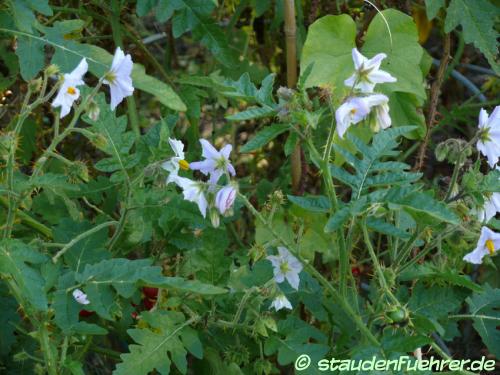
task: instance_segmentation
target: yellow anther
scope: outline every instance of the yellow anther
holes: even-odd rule
[[[490,239],[488,239],[485,244],[485,245],[489,252],[491,256],[493,256],[495,251],[495,247],[493,241]]]
[[[184,170],[189,170],[189,163],[185,160],[180,160],[179,163],[180,168]]]
[[[357,111],[357,109],[355,108],[353,108],[350,110],[351,114],[355,114]]]
[[[76,93],[76,89],[73,87],[71,86],[67,88],[67,93],[71,95],[75,95]]]

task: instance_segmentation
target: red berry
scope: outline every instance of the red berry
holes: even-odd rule
[[[352,267],[351,270],[352,274],[354,277],[358,277],[361,273],[361,271],[359,267]]]
[[[150,310],[155,306],[156,300],[147,298],[144,298],[143,301],[143,303],[146,309],[149,310]]]
[[[145,296],[152,299],[156,299],[158,295],[158,288],[152,287],[143,287],[142,290]]]
[[[138,314],[136,311],[133,311],[131,314],[132,318],[135,320],[137,320],[139,315]]]
[[[89,310],[82,309],[81,311],[80,309],[79,316],[82,317],[88,317],[94,314],[96,312],[92,311],[87,311]]]

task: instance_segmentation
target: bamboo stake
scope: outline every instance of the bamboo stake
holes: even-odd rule
[[[294,0],[285,0],[284,5],[284,29],[286,40],[286,57],[287,79],[287,85],[290,89],[296,86],[297,78],[297,61],[296,38],[296,29],[295,6]],[[300,143],[297,143],[291,156],[292,189],[295,194],[299,194],[302,171],[301,148]]]

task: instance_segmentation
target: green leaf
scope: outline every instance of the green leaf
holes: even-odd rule
[[[446,6],[446,1],[444,0],[425,0],[426,11],[427,17],[430,20],[434,19],[437,15],[440,9]]]
[[[405,335],[400,331],[396,331],[393,333],[389,333],[392,331],[386,330],[384,333],[381,344],[384,350],[389,353],[392,352],[412,352],[416,349],[428,344],[432,342],[432,338],[422,335],[418,334],[414,335]]]
[[[453,224],[458,224],[460,221],[456,214],[449,209],[445,204],[436,200],[427,193],[419,192],[415,192],[403,197],[399,197],[393,200],[389,194],[385,199],[393,205],[401,207],[411,215],[416,221],[428,224],[434,224],[443,222],[447,222]]]
[[[86,237],[72,246],[64,255],[65,264],[69,265],[72,270],[79,272],[84,268],[86,264],[94,264],[111,257],[111,254],[103,247],[108,238],[108,228],[103,228],[102,230]],[[80,234],[85,232],[94,226],[88,221],[76,222],[64,218],[54,230],[54,241],[61,243],[68,243],[75,237]]]
[[[458,270],[446,268],[444,271],[432,265],[423,264],[421,265],[416,265],[400,273],[398,277],[401,281],[409,281],[419,279],[431,281],[443,280],[451,285],[461,286],[476,292],[481,292],[483,288],[471,280],[469,276],[461,274]]]
[[[475,329],[481,337],[484,343],[488,348],[490,352],[498,358],[500,358],[500,331],[497,329],[500,324],[500,289],[493,289],[487,284],[485,284],[483,292],[475,294],[467,299],[469,307],[470,314],[474,316],[474,321],[473,325]]]
[[[0,357],[4,357],[8,355],[17,338],[15,325],[20,324],[21,318],[18,312],[18,304],[15,299],[7,295],[7,294],[2,285],[0,288],[0,304],[2,307],[2,313],[0,316],[0,324],[2,327],[2,333],[0,336]]]
[[[495,21],[500,12],[499,8],[487,0],[451,0],[445,21],[445,32],[449,33],[460,24],[462,26],[464,41],[467,43],[472,43],[484,54],[494,71],[500,75],[500,65],[497,60],[498,58],[498,46],[497,42],[499,35],[495,28]]]
[[[369,217],[366,222],[367,227],[378,232],[391,236],[403,239],[408,239],[410,236],[410,234],[383,220],[378,218]]]
[[[23,298],[36,309],[42,311],[47,311],[47,298],[44,289],[44,280],[39,271],[32,266],[38,265],[47,261],[47,257],[37,252],[33,249],[19,240],[9,239],[0,242],[0,274],[9,276],[22,294]]]
[[[273,124],[266,127],[262,129],[249,141],[245,145],[241,147],[240,152],[246,153],[254,151],[262,147],[278,136],[289,129],[289,126],[286,124]]]
[[[203,355],[202,345],[195,330],[188,326],[193,321],[186,321],[183,314],[178,312],[145,312],[141,314],[141,320],[149,327],[142,329],[131,329],[127,331],[136,343],[129,346],[130,353],[121,354],[122,361],[113,372],[114,375],[147,375],[154,370],[163,375],[169,374],[172,362],[183,375],[187,372],[187,362],[186,357],[188,351],[196,357],[201,359]]]
[[[54,320],[58,327],[67,335],[73,334],[92,335],[103,335],[107,333],[107,330],[95,324],[88,323],[84,321],[79,321],[79,313],[83,306],[75,300],[72,294],[73,288],[75,284],[75,275],[73,271],[69,271],[59,277],[58,284],[58,289],[54,294],[53,302],[51,306],[55,311],[55,318]]]
[[[204,0],[172,0],[168,1],[160,0],[142,0],[137,3],[137,14],[141,16],[144,15],[154,8],[156,19],[160,22],[165,22],[172,18],[173,37],[178,38],[185,33],[191,31],[194,38],[211,51],[215,58],[221,63],[229,67],[236,65],[237,61],[234,51],[231,49],[226,36],[221,27],[210,17],[216,3]]]
[[[90,124],[94,132],[103,140],[97,143],[100,149],[110,156],[101,160],[94,165],[95,168],[104,172],[113,172],[120,171],[120,173],[111,180],[116,182],[118,177],[122,179],[128,178],[127,174],[127,170],[135,166],[139,161],[138,155],[129,153],[134,143],[135,137],[132,131],[127,131],[127,116],[116,117],[115,112],[106,104],[104,94],[100,93],[94,99],[100,109],[100,114],[96,121],[92,120],[88,116],[84,116],[84,121]]]
[[[413,289],[412,294],[408,305],[412,313],[416,313],[427,317],[431,319],[437,319],[446,317],[448,313],[455,311],[459,309],[464,299],[464,292],[455,288],[434,285],[429,288],[424,282],[419,281]],[[435,302],[439,300],[439,304]]]
[[[245,121],[247,120],[268,117],[275,114],[276,112],[274,108],[265,106],[266,107],[251,107],[244,111],[239,112],[235,114],[226,116],[226,119],[233,121]]]
[[[301,69],[301,75],[313,63],[311,71],[304,84],[305,88],[327,84],[331,86],[335,93],[341,92],[344,86],[344,80],[348,78],[354,70],[351,54],[352,49],[355,47],[356,27],[355,23],[349,15],[339,15],[337,16],[329,15],[316,20],[309,28],[307,38],[303,47],[300,65]]]
[[[297,196],[287,195],[288,199],[294,204],[306,210],[314,212],[327,213],[330,211],[331,207],[330,202],[327,197],[323,196]]]
[[[351,215],[351,211],[349,206],[344,206],[333,214],[328,220],[324,229],[324,231],[328,233],[331,232],[335,231],[341,227],[349,218]]]

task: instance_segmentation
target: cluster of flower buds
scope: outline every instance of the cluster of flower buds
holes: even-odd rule
[[[132,95],[134,90],[131,75],[133,67],[133,63],[130,54],[125,55],[123,51],[118,47],[115,52],[110,70],[104,76],[102,82],[110,87],[111,103],[111,109],[113,110],[122,102],[124,98]],[[84,85],[83,77],[88,72],[88,63],[84,57],[75,69],[69,73],[63,74],[62,79],[62,83],[56,96],[52,103],[52,107],[56,108],[60,106],[60,118],[65,117],[71,110],[73,104],[80,96],[80,91],[77,87]],[[90,117],[96,119],[98,115],[98,109],[91,108]]]
[[[220,223],[220,215],[227,216],[231,216],[233,212],[232,208],[236,198],[237,192],[237,186],[231,179],[236,173],[234,168],[229,159],[232,149],[232,145],[226,145],[219,151],[206,140],[200,139],[202,150],[202,156],[205,160],[189,163],[185,160],[184,145],[181,141],[174,139],[169,139],[170,146],[174,152],[174,156],[162,164],[162,168],[169,172],[166,182],[168,184],[173,182],[183,190],[184,199],[196,203],[203,217],[206,217],[208,211],[211,222],[214,227],[218,227]],[[208,181],[192,180],[188,178],[179,176],[180,169],[187,170],[198,170],[204,175],[208,177]],[[226,176],[227,180],[227,184],[223,187],[218,184],[222,176]]]
[[[371,59],[366,59],[355,47],[352,51],[352,56],[354,63],[355,71],[344,83],[347,87],[351,88],[351,94],[337,110],[335,115],[337,126],[337,132],[340,138],[343,138],[345,133],[349,127],[362,121],[368,119],[371,127],[376,133],[381,129],[385,129],[391,126],[391,119],[389,115],[388,97],[382,94],[373,92],[375,85],[379,83],[396,82],[396,79],[387,72],[380,69],[381,61],[387,57],[384,53],[379,53]]]

